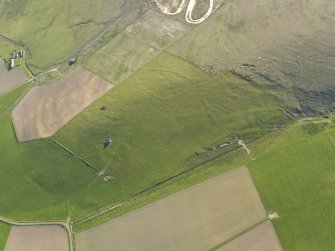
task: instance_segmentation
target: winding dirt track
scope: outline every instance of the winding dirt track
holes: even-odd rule
[[[209,0],[210,2],[209,8],[207,11],[201,18],[197,19],[193,19],[192,17],[192,13],[194,8],[196,4],[196,0],[190,0],[186,11],[185,18],[188,23],[195,24],[199,24],[206,20],[211,14],[213,10],[214,0]]]
[[[197,2],[197,0],[190,0],[187,7],[185,17],[186,21],[191,24],[199,24],[206,20],[211,14],[213,10],[214,4],[214,0],[209,0],[210,3],[207,11],[201,18],[197,19],[193,19],[192,16],[193,10]],[[170,12],[170,11],[167,7],[160,4],[159,0],[154,0],[157,5],[162,12],[167,15],[175,15],[181,13],[184,8],[186,4],[186,0],[182,0],[181,4],[179,6],[175,12]]]

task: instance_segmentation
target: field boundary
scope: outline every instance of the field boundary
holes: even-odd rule
[[[58,140],[52,139],[51,140],[51,141],[69,153],[76,158],[82,162],[88,167],[92,170],[96,172],[97,174],[99,171],[99,169],[89,162],[82,157],[78,155],[72,151],[64,145],[57,141]]]
[[[266,218],[246,228],[240,232],[236,234],[224,241],[215,246],[208,251],[214,251],[222,247],[232,241],[238,238],[244,234],[254,229],[258,226],[262,224],[268,220],[268,218]]]

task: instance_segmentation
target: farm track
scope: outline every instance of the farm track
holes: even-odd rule
[[[266,251],[283,251],[281,244],[274,229],[270,220],[265,220],[258,223],[251,227],[246,229],[237,235],[219,245],[212,249],[218,251],[228,251],[246,250],[251,249],[249,250]]]

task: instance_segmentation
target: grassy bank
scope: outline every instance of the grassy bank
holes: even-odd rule
[[[0,222],[0,250],[4,250],[6,243],[9,233],[10,229],[10,225],[6,224],[7,223]]]

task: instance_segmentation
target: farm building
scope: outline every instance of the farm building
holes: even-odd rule
[[[14,69],[15,63],[15,59],[14,58],[10,58],[10,60],[8,68],[10,71],[13,67]]]

